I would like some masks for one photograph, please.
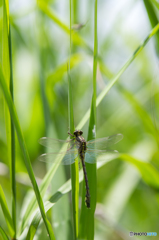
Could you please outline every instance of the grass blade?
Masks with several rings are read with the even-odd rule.
[[[134,165],[139,171],[141,175],[143,180],[149,185],[154,188],[158,190],[159,188],[159,173],[155,167],[150,163],[144,162],[137,159],[127,154],[121,154],[119,157],[119,159],[123,160]]]
[[[156,0],[151,0],[157,8],[158,10],[159,8],[159,2]]]
[[[52,87],[58,82],[61,81],[62,78],[65,73],[67,73],[67,64],[69,60],[67,58],[67,61],[66,61],[60,65],[51,73],[49,75],[47,78],[47,85],[48,85]],[[82,54],[78,53],[71,55],[70,60],[70,69],[74,68],[76,66],[81,62],[83,58]]]
[[[55,205],[56,202],[67,193],[72,189],[71,179],[69,179],[66,183],[61,186],[56,193],[51,196],[45,203],[44,206],[45,206],[45,210],[46,212]],[[39,210],[35,213],[35,214],[33,219],[30,225],[27,235],[27,240],[33,239],[34,236],[41,220],[41,216]],[[108,162],[115,159],[116,158],[112,158],[112,159],[107,160],[107,162],[105,161],[98,163],[97,168],[98,169],[105,165]],[[82,168],[79,172],[79,184],[83,179],[83,171]]]
[[[128,102],[129,102],[131,107],[133,107],[135,111],[138,115],[143,123],[143,127],[144,126],[146,131],[149,132],[155,136],[157,141],[158,141],[158,138],[155,127],[154,126],[151,118],[144,108],[143,107],[139,102],[140,101],[137,101],[133,95],[132,93],[127,90],[125,90],[121,85],[119,86],[118,86],[120,91]]]
[[[32,183],[33,187],[37,200],[43,219],[44,222],[49,235],[50,239],[55,239],[54,236],[53,231],[49,222],[46,217],[45,213],[42,199],[36,182],[35,178],[30,161],[29,155],[26,147],[19,122],[15,108],[8,90],[2,70],[1,65],[0,67],[0,84],[4,94],[5,99],[9,108],[12,119],[13,120],[17,135],[21,149],[23,154],[24,160],[29,176]]]
[[[94,216],[96,205],[96,164],[87,164],[86,162],[86,166],[87,172],[89,185],[91,200],[90,205],[90,209],[87,209],[84,205],[84,201],[86,193],[85,186],[85,182],[83,182],[83,189],[82,200],[83,198],[82,205],[80,221],[80,238],[89,239],[94,239]],[[88,136],[88,141],[95,138],[96,136],[96,78],[97,68],[98,50],[97,29],[97,0],[95,0],[94,11],[94,46],[93,67],[93,93],[91,107]]]
[[[4,216],[10,233],[10,236],[14,236],[14,231],[13,222],[8,208],[4,193],[2,188],[0,185],[0,202]]]
[[[3,0],[3,24],[2,45],[2,64],[3,71],[5,78],[6,84],[9,92],[10,84],[10,70],[9,53],[9,38],[8,40],[9,27],[8,22],[9,24],[8,11],[9,7],[8,2],[9,1]],[[4,99],[4,109],[5,121],[5,125],[7,144],[7,155],[8,165],[10,165],[11,159],[11,124],[9,111],[6,103]]]
[[[96,105],[97,107],[103,99],[112,87],[117,81],[120,77],[125,71],[134,60],[151,38],[153,36],[159,31],[159,24],[157,24],[152,30],[148,36],[145,39],[141,45],[137,48],[133,54],[124,65],[115,76],[103,90],[99,95],[97,98]],[[77,128],[81,129],[88,120],[89,118],[90,112],[90,108],[86,113],[85,115],[79,124],[78,124]]]
[[[11,177],[12,195],[12,216],[14,227],[14,231],[15,233],[13,237],[16,239],[16,187],[15,170],[15,134],[13,121],[11,119]],[[13,103],[14,101],[13,84],[13,78],[12,61],[12,51],[11,34],[11,28],[9,28],[9,47],[10,65],[10,91],[12,99]]]
[[[152,27],[153,27],[157,26],[155,25],[159,23],[159,20],[158,15],[157,17],[155,10],[154,12],[154,8],[152,2],[153,1],[148,0],[144,0],[144,4],[148,15],[149,19],[150,22]],[[159,32],[157,32],[155,36],[156,46],[156,51],[159,57]]]
[[[11,120],[9,111],[6,103],[4,103],[5,109],[5,121],[7,140],[7,145],[8,151],[7,151],[10,168],[11,181],[12,195],[12,215],[14,231],[11,236],[16,239],[16,191],[15,170],[15,138],[13,122]],[[10,91],[12,99],[13,99],[13,82],[12,63],[11,42],[11,38],[9,24],[9,5],[8,1],[3,0],[3,36],[2,40],[3,40],[2,46],[3,44],[3,70],[5,77],[8,89],[8,91]]]
[[[75,161],[75,163],[71,164],[71,176],[72,194],[72,205],[73,223],[73,229],[74,239],[77,239],[78,237],[78,215],[79,197],[79,176],[78,161]],[[70,53],[69,64],[68,83],[68,105],[69,123],[69,129],[72,134],[74,131],[74,120],[73,107],[72,94],[72,90],[70,72],[71,52],[72,38],[72,34],[71,36],[72,31],[70,31]],[[70,0],[70,28],[71,30],[72,18],[72,1]]]
[[[42,11],[51,19],[65,32],[68,34],[70,34],[70,28],[58,18],[51,8],[43,1],[42,0],[38,0],[38,5],[41,10]],[[91,52],[92,52],[91,48],[88,45],[76,32],[72,30],[71,32],[73,33],[72,38],[72,42],[78,46],[78,45],[87,49]]]
[[[96,106],[98,106],[102,100],[111,88],[117,81],[119,78],[131,63],[136,57],[150,39],[159,29],[159,23],[150,33],[147,38],[146,38],[141,46],[138,47],[134,53],[125,64],[121,69],[115,76],[111,81],[103,90],[99,95],[97,98],[97,101]],[[43,197],[57,169],[57,167],[56,165],[52,165],[52,166],[44,178],[40,187],[40,192]],[[36,203],[35,197],[31,198],[26,212],[24,216],[23,217],[22,222],[20,228],[19,235],[23,231],[28,222],[29,217],[32,212]],[[89,109],[79,124],[78,123],[77,129],[82,129],[85,124],[88,120],[90,115],[90,109]]]
[[[4,240],[9,240],[9,238],[1,226],[0,227],[0,232]]]

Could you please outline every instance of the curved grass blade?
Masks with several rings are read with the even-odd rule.
[[[25,164],[31,181],[33,186],[33,187],[36,197],[41,213],[47,230],[49,235],[50,239],[55,239],[54,236],[52,228],[49,222],[46,217],[45,213],[42,199],[36,182],[35,178],[30,161],[29,155],[26,147],[24,139],[22,133],[21,129],[17,115],[14,104],[13,103],[11,97],[7,88],[7,84],[6,84],[2,69],[0,64],[0,84],[3,91],[6,102],[10,111],[10,114],[14,123],[14,124],[19,142],[23,155]]]
[[[116,82],[134,60],[151,38],[153,36],[159,31],[159,24],[157,24],[152,30],[149,35],[148,35],[140,46],[135,50],[133,54],[124,65],[115,76],[103,90],[99,95],[97,98],[96,104],[96,108],[97,107],[109,91]],[[87,121],[88,121],[90,113],[90,108],[86,113],[81,121],[78,125],[77,128],[80,129],[84,126]]]
[[[48,187],[51,182],[52,179],[55,174],[57,169],[60,163],[61,162],[64,155],[60,154],[58,154],[56,159],[59,163],[59,164],[52,164],[49,171],[48,172],[45,176],[39,188],[40,190],[41,196],[43,197]],[[33,194],[33,197],[30,197],[30,200],[27,205],[27,209],[26,207],[24,213],[22,211],[21,217],[22,219],[19,230],[18,235],[22,235],[21,234],[24,230],[27,225],[28,222],[31,215],[36,208],[37,206],[37,204],[35,196]],[[67,149],[67,147],[68,146],[64,145],[61,150],[61,152],[65,152]]]
[[[159,29],[159,23],[150,33],[148,36],[141,45],[141,46],[138,47],[134,53],[125,64],[121,69],[115,76],[110,83],[106,86],[98,97],[97,96],[97,101],[96,106],[98,106],[103,99],[114,84],[116,83],[120,76],[121,76],[131,63],[136,57],[147,43],[151,38]],[[58,166],[53,164],[43,180],[41,185],[40,188],[40,192],[43,197],[56,171]],[[30,215],[35,208],[36,202],[36,201],[35,197],[31,198],[31,199],[26,212],[24,216],[23,217],[19,232],[20,235],[22,231],[23,231],[28,222]],[[89,109],[79,124],[78,123],[77,129],[82,129],[85,124],[88,120],[90,115],[90,109]],[[65,151],[66,149],[64,148],[60,151]]]
[[[68,26],[59,19],[53,11],[48,5],[48,4],[41,0],[38,0],[38,5],[41,10],[50,18],[65,32],[68,34],[70,34],[71,31],[70,30]],[[86,48],[90,51],[92,52],[88,45],[87,44],[76,32],[72,30],[73,34],[72,36],[72,40],[75,44]]]
[[[51,196],[48,201],[45,202],[44,207],[45,205],[45,210],[46,212],[55,205],[56,202],[67,193],[70,191],[71,191],[72,187],[71,183],[71,179],[69,179],[66,183],[61,186],[56,193]],[[41,216],[39,210],[35,213],[35,214],[29,228],[27,235],[27,240],[32,240],[35,235],[37,229],[41,220]],[[104,165],[108,162],[115,159],[117,157],[113,158],[115,157],[112,158],[107,160],[108,161],[98,163],[97,165],[97,169],[98,169]],[[83,171],[82,168],[79,172],[79,184],[83,179]]]
[[[0,227],[0,232],[3,238],[3,240],[9,240],[9,238],[1,226]]]
[[[120,156],[119,154],[119,159],[123,160],[134,165],[139,171],[142,177],[142,178],[147,184],[156,189],[159,190],[159,173],[155,167],[150,163],[141,161],[127,154],[121,154]]]
[[[154,7],[152,3],[152,0],[151,1],[149,0],[145,0],[143,1],[148,15],[151,26],[154,27],[159,23],[159,16],[157,16],[156,11],[155,13]],[[159,32],[157,32],[155,36],[156,48],[156,52],[158,55],[159,57]]]
[[[67,61],[66,61],[57,67],[53,72],[49,74],[46,81],[47,81],[47,82],[46,86],[53,87],[57,82],[61,81],[62,78],[65,73],[67,73],[67,64],[69,60],[68,58]],[[81,62],[83,58],[82,54],[78,53],[71,55],[70,58],[70,69],[72,69]]]
[[[111,88],[117,81],[119,78],[127,68],[140,52],[150,39],[159,29],[159,23],[150,33],[147,38],[146,38],[141,46],[138,47],[134,53],[125,64],[108,85],[104,89],[99,95],[97,99],[97,107],[99,104]],[[45,192],[50,183],[51,180],[54,175],[56,170],[57,170],[57,166],[53,165],[52,166],[49,171],[46,175],[40,187],[40,191],[43,196]],[[31,200],[26,213],[23,219],[23,221],[20,228],[21,229],[20,233],[24,227],[27,223],[29,218],[29,215],[32,211],[33,207],[33,205],[34,207],[36,202],[34,196]],[[77,129],[81,129],[87,121],[89,118],[90,113],[90,109],[89,109],[79,124],[78,123]],[[63,150],[65,150],[64,148]]]
[[[157,8],[158,10],[159,8],[159,2],[156,0],[152,0],[152,1]]]
[[[104,162],[98,162],[97,165],[97,169],[98,169],[107,163],[119,157],[119,159],[129,162],[137,167],[140,172],[142,172],[142,175],[144,175],[144,178],[142,178],[146,181],[146,183],[150,184],[150,181],[151,181],[151,187],[152,186],[156,188],[157,187],[158,189],[159,185],[159,172],[149,163],[143,162],[133,158],[129,155],[124,154],[117,155],[115,155],[111,158]],[[68,193],[71,189],[71,179],[69,179],[63,186],[59,188],[57,192],[50,197],[48,201],[45,202],[44,207],[45,205],[45,210],[46,212],[55,205],[55,204],[64,194]],[[39,210],[36,212],[32,221],[29,228],[27,236],[28,238],[26,239],[32,239],[34,238],[29,238],[29,236],[35,237],[34,236],[41,220],[41,216]],[[82,168],[79,172],[79,181],[80,183],[83,179],[83,175]],[[152,181],[150,179],[152,176],[153,181]],[[144,179],[148,178],[150,180],[146,180]],[[150,177],[150,178],[148,177],[149,175]]]
[[[8,208],[4,193],[2,188],[0,185],[0,202],[3,213],[8,227],[10,234],[10,236],[14,236],[15,231],[14,233],[14,231],[13,222]]]
[[[93,240],[94,238],[94,215],[96,207],[96,181],[97,183],[96,174],[96,164],[90,164],[90,165],[86,163],[87,174],[90,193],[90,209],[86,208],[86,206],[84,205],[86,193],[85,186],[85,182],[83,182],[82,203],[80,221],[80,238],[85,239]],[[96,79],[97,69],[98,49],[97,28],[97,6],[98,2],[99,1],[95,0],[94,9],[94,47],[93,68],[93,93],[91,107],[90,117],[88,135],[88,141],[95,138],[96,136]]]
[[[158,143],[158,133],[157,135],[156,130],[154,126],[153,122],[151,118],[144,108],[131,92],[130,93],[127,89],[126,91],[121,85],[119,86],[118,86],[120,91],[129,103],[130,103],[131,107],[133,107],[135,111],[138,115],[143,123],[143,127],[144,126],[146,131],[149,132],[154,135]]]

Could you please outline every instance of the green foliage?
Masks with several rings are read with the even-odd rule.
[[[0,227],[0,232],[4,240],[9,240],[9,238],[1,226]]]
[[[4,216],[5,216],[6,222],[8,226],[9,231],[11,236],[14,234],[13,223],[13,221],[10,214],[7,204],[4,193],[1,186],[0,187],[0,202]]]
[[[96,175],[97,175],[96,170],[96,164],[92,164],[92,165],[86,163],[86,168],[89,181],[90,199],[90,209],[87,209],[84,204],[85,200],[86,191],[85,186],[85,182],[83,182],[82,206],[81,210],[80,227],[80,238],[85,239],[94,239],[94,217],[96,206],[96,189],[97,185],[96,180],[97,182]],[[97,78],[97,68],[98,50],[98,46],[97,25],[97,9],[98,1],[96,0],[94,6],[94,44],[93,65],[93,90],[91,106],[90,115],[89,125],[88,134],[87,140],[95,139],[96,135],[96,127],[97,129],[96,120],[96,104],[97,92],[96,94],[97,88],[96,84]],[[87,224],[89,221],[89,225]]]
[[[114,8],[110,7],[109,2],[90,1],[83,3],[77,0],[63,1],[48,1],[38,0],[36,4],[27,6],[22,4],[22,9],[11,4],[9,10],[9,0],[2,0],[0,4],[0,68],[0,176],[1,180],[0,193],[0,239],[48,239],[48,234],[51,239],[121,239],[125,232],[134,229],[139,232],[152,231],[157,232],[159,209],[158,199],[159,179],[158,147],[159,141],[158,130],[159,124],[158,105],[159,101],[158,66],[158,45],[159,40],[158,1],[144,1],[144,5],[138,9],[136,2],[126,3],[119,9],[118,3],[114,17]],[[44,136],[60,139],[67,139],[69,130],[72,134],[75,129],[83,129],[85,139],[100,138],[118,133],[122,133],[124,137],[122,141],[111,148],[120,151],[111,157],[105,156],[106,161],[95,164],[86,164],[91,198],[91,208],[87,209],[85,203],[85,185],[82,168],[79,171],[78,160],[70,166],[63,167],[58,164],[42,163],[37,160],[38,156],[47,150],[39,146],[38,139]],[[142,14],[144,20],[133,17],[132,10],[137,14],[136,9]],[[60,162],[65,154],[60,154],[54,161]],[[66,144],[60,151],[66,152]]]

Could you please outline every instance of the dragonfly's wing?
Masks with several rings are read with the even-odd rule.
[[[75,149],[72,150],[60,153],[47,153],[43,154],[38,157],[39,160],[45,162],[50,162],[56,164],[69,165],[73,163],[74,163],[75,159],[78,155],[78,151]]]
[[[74,139],[68,140],[59,140],[51,138],[45,137],[39,139],[39,143],[44,146],[55,150],[55,152],[58,152],[64,144],[68,145],[67,148],[70,148],[73,143],[74,143]]]
[[[109,149],[112,145],[120,141],[123,137],[123,135],[121,134],[115,134],[117,135],[108,136],[110,137],[101,138],[93,140],[88,141],[87,144],[88,149],[93,149],[95,148],[99,150],[105,150]]]
[[[117,157],[118,155],[118,151],[114,150],[93,150],[89,149],[91,150],[87,150],[85,154],[85,162],[92,164],[96,163],[98,161],[104,161],[112,159]]]

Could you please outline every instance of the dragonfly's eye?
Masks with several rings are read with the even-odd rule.
[[[83,133],[83,131],[80,131],[80,135],[84,134]]]

